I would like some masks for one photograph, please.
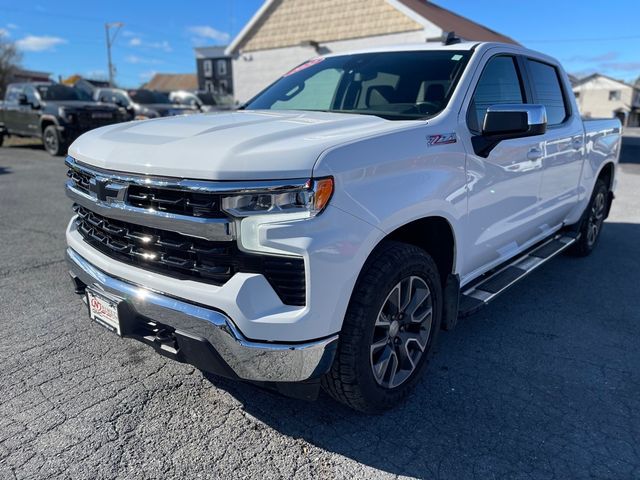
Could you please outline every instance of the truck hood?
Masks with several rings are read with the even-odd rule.
[[[150,175],[212,180],[251,180],[284,179],[309,177],[320,154],[328,148],[349,141],[413,125],[415,121],[389,121],[375,116],[318,112],[286,111],[236,111],[221,113],[214,113],[131,122],[103,127],[84,134],[71,145],[68,153],[78,161],[106,169]]]

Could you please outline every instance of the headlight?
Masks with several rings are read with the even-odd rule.
[[[234,217],[246,217],[258,215],[277,214],[299,214],[301,218],[312,217],[322,212],[328,203],[333,193],[334,185],[332,176],[308,181],[302,188],[283,191],[269,192],[258,192],[225,197],[222,201],[222,209]]]
[[[59,116],[69,123],[73,123],[75,120],[75,114],[66,110],[64,107],[59,107],[58,112]]]

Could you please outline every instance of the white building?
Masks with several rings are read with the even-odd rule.
[[[581,114],[585,117],[598,118],[605,118],[618,117],[624,126],[636,127],[640,125],[640,89],[621,81],[596,73],[580,80],[572,87],[577,100]]]
[[[446,33],[453,32],[459,37],[467,40],[490,41],[517,43],[512,39],[425,0],[266,0],[264,4],[228,47],[226,53],[233,58],[233,77],[235,98],[241,102],[246,101],[292,68],[310,58],[332,52],[337,53],[350,50],[385,45],[424,42],[428,40],[439,41]]]

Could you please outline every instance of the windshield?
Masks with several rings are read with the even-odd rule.
[[[69,100],[92,101],[92,98],[84,91],[64,85],[58,84],[52,84],[50,85],[38,85],[37,88],[39,94],[42,100],[47,101],[65,101]]]
[[[148,90],[136,90],[129,92],[130,96],[133,101],[142,104],[171,104],[168,94],[161,92],[154,91]]]
[[[121,91],[113,90],[105,90],[100,92],[99,99],[100,101],[108,103],[113,103],[119,106],[129,106],[131,103],[131,101],[126,93]]]
[[[421,119],[435,115],[444,109],[468,60],[470,51],[415,51],[370,53],[313,59],[293,69],[249,102],[244,108],[249,109],[326,111],[375,115],[392,120]]]

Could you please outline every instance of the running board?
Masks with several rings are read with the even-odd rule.
[[[459,305],[459,317],[465,317],[474,313],[534,270],[554,257],[575,243],[578,237],[575,232],[565,232],[555,235],[523,254],[515,258],[495,271],[488,273],[469,287],[463,287]]]

